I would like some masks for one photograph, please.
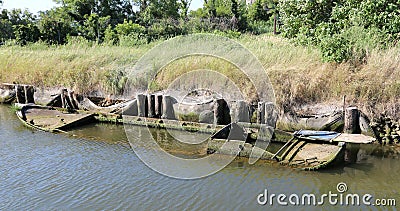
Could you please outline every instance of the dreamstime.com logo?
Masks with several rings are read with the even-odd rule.
[[[132,69],[128,70],[128,79],[124,96],[131,98],[138,94],[151,94],[150,88],[157,79],[162,69],[182,59],[188,59],[189,65],[185,65],[185,74],[172,73],[179,76],[167,87],[164,92],[180,101],[179,96],[185,96],[196,90],[206,90],[219,96],[227,102],[232,102],[240,100],[247,101],[255,96],[259,102],[271,102],[275,104],[275,98],[273,89],[265,70],[257,58],[247,49],[240,44],[225,37],[208,34],[193,34],[195,35],[180,36],[166,41],[156,46],[145,54],[135,65]],[[236,149],[236,154],[229,156],[222,156],[218,151],[228,149],[227,142],[216,152],[205,157],[193,159],[187,159],[175,156],[162,149],[153,137],[150,130],[143,130],[128,124],[124,124],[126,135],[137,156],[149,167],[155,171],[167,176],[180,179],[192,179],[201,178],[215,173],[224,168],[234,160],[245,141],[229,142],[229,149]],[[222,71],[215,70],[206,65],[202,66],[197,64],[195,69],[190,69],[190,57],[201,57],[199,56],[220,60],[235,67],[240,72],[234,77],[230,76]],[[174,135],[174,131],[168,131],[176,140],[182,143],[203,144],[207,139],[204,134],[189,132],[185,135],[178,136]],[[262,150],[253,150],[249,160],[250,165],[254,163],[263,155]],[[256,140],[255,148],[266,149],[270,141]],[[269,134],[273,134],[273,127],[268,127]],[[129,117],[123,114],[123,119],[129,121]],[[244,89],[241,82],[248,82]],[[251,93],[247,90],[242,90],[251,88]],[[173,95],[179,93],[177,97]]]
[[[267,205],[274,206],[272,205],[287,206],[289,205],[294,206],[319,206],[328,204],[338,206],[385,206],[396,206],[396,200],[392,199],[378,198],[374,199],[373,195],[369,194],[363,194],[363,195],[352,193],[347,193],[348,188],[346,183],[341,182],[336,185],[337,193],[330,191],[327,193],[322,194],[318,196],[314,194],[310,193],[296,194],[294,193],[289,195],[280,193],[280,194],[273,193],[269,193],[267,188],[261,193],[257,196],[257,203],[261,205]]]

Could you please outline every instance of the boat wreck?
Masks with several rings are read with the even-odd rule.
[[[216,133],[211,138],[212,140],[209,144],[208,153],[212,154],[221,149],[222,145],[225,145],[224,151],[220,152],[226,154],[236,154],[242,157],[252,157],[252,150],[260,151],[262,155],[259,159],[270,160],[277,160],[280,164],[297,169],[313,171],[323,169],[332,166],[344,164],[345,158],[345,150],[347,144],[369,144],[375,141],[375,138],[360,134],[348,134],[326,131],[299,130],[294,133],[292,138],[283,145],[277,152],[273,153],[265,149],[257,148],[244,127],[243,129],[239,124],[234,123],[225,127]],[[235,148],[238,144],[239,142],[239,149]]]
[[[66,133],[65,130],[75,127],[83,125],[88,123],[95,122],[95,114],[91,113],[81,112],[76,111],[72,112],[65,110],[58,110],[54,108],[50,107],[41,106],[33,105],[20,105],[21,110],[16,112],[18,118],[28,127],[48,132],[52,132],[59,133],[59,132]]]
[[[14,100],[20,108],[16,115],[26,126],[47,132],[64,132],[69,129],[93,122],[105,122],[136,125],[164,129],[172,129],[206,133],[210,134],[210,142],[206,151],[211,154],[217,152],[227,154],[234,154],[245,157],[251,157],[255,154],[262,159],[276,160],[283,165],[305,170],[319,170],[338,163],[343,163],[346,144],[368,144],[376,141],[373,137],[357,134],[347,134],[336,132],[308,130],[300,130],[294,133],[291,138],[279,138],[279,133],[288,134],[275,129],[278,114],[273,103],[269,102],[260,102],[256,105],[241,101],[226,102],[224,99],[207,96],[198,102],[194,101],[184,102],[164,93],[146,94],[139,94],[133,99],[123,101],[118,100],[113,103],[95,103],[90,98],[77,95],[73,92],[63,88],[59,94],[53,94],[47,98],[38,98],[47,102],[45,106],[34,105],[35,93],[30,86],[8,85],[9,95],[14,96]],[[334,124],[353,120],[339,111],[330,115],[320,116],[304,116],[297,119],[298,121],[311,126],[324,125],[318,129],[330,128]],[[277,140],[287,142],[277,152],[271,152],[266,150],[269,143]],[[225,144],[224,150],[220,152],[221,144]],[[256,142],[264,142],[258,146]]]

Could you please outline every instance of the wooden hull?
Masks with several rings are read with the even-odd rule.
[[[287,165],[292,167],[301,169],[306,170],[317,170],[325,168],[332,165],[344,162],[345,146],[346,146],[344,141],[334,141],[341,135],[340,133],[323,131],[299,131],[294,134],[293,139],[288,142],[281,150],[276,157],[279,162],[283,165]]]
[[[345,145],[344,143],[339,143],[338,145],[328,144],[309,143],[303,140],[295,140],[288,148],[284,153],[279,159],[281,164],[305,170],[317,170],[321,169],[340,163],[342,163],[344,159]]]
[[[21,110],[16,112],[17,116],[21,121],[25,125],[31,128],[43,131],[50,132],[64,132],[68,129],[86,124],[95,121],[94,114],[84,113],[70,113],[48,107],[45,107],[33,105],[27,105],[23,106]]]

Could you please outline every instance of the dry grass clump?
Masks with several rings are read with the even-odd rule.
[[[356,66],[351,63],[334,64],[321,62],[318,50],[293,45],[287,41],[264,35],[254,39],[260,44],[256,45],[252,42],[248,43],[249,48],[258,56],[268,73],[275,90],[278,103],[284,111],[289,111],[306,104],[311,104],[329,102],[340,102],[342,98],[346,95],[347,105],[354,105],[358,106],[372,117],[376,117],[382,114],[393,116],[398,119],[400,118],[400,74],[400,47],[394,47],[387,50],[380,50],[376,49],[371,52],[366,60],[366,63]]]
[[[253,101],[257,99],[257,93],[254,86],[244,72],[240,71],[237,66],[225,60],[211,56],[201,55],[192,56],[181,58],[170,63],[159,71],[155,79],[152,84],[152,91],[157,91],[167,89],[176,80],[182,77],[182,81],[186,82],[183,84],[179,84],[173,87],[183,90],[188,90],[195,89],[199,87],[217,91],[229,92],[228,87],[230,87],[230,83],[234,83],[242,93],[245,98],[250,101]],[[221,74],[220,76],[211,72],[215,72]],[[191,75],[183,76],[186,74],[190,74]]]

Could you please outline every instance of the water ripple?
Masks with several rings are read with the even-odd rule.
[[[8,107],[0,106],[0,210],[156,210],[258,210],[268,208],[257,205],[255,197],[266,189],[276,193],[302,193],[306,192],[321,193],[334,189],[337,183],[343,181],[348,183],[350,190],[375,193],[379,196],[399,196],[400,185],[397,181],[400,174],[400,165],[398,160],[370,157],[365,161],[373,165],[358,165],[359,168],[348,167],[341,169],[324,172],[308,172],[296,171],[270,162],[260,161],[253,165],[249,165],[246,159],[238,159],[217,174],[199,180],[177,180],[160,175],[144,165],[130,149],[119,143],[127,143],[122,127],[111,125],[90,126],[80,129],[81,136],[71,137],[29,130],[18,121]],[[92,137],[91,140],[82,137],[86,132]],[[267,207],[273,209],[279,209],[279,207]]]

